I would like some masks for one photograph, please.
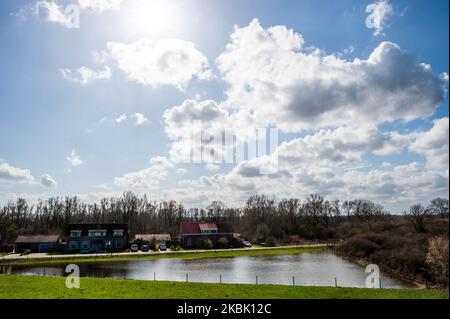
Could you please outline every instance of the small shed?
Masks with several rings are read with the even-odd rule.
[[[135,237],[136,241],[138,239],[140,239],[144,241],[151,242],[154,240],[157,242],[170,242],[171,240],[171,235],[169,234],[136,234]]]
[[[60,241],[60,235],[19,235],[15,242],[15,253],[23,253],[27,249],[31,250],[31,252],[48,252],[58,250]]]

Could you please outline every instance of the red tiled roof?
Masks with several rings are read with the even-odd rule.
[[[200,223],[199,225],[200,231],[218,230],[217,225],[214,223]]]
[[[200,234],[202,229],[203,230],[213,230],[217,229],[218,234],[219,233],[233,233],[233,228],[230,222],[225,222],[209,223],[187,222],[182,222],[180,228],[180,233],[181,235],[188,234]]]
[[[199,234],[200,232],[199,223],[193,222],[182,222],[181,225],[180,233],[183,234]]]

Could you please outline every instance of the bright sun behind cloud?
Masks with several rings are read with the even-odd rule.
[[[179,8],[177,5],[178,1],[158,0],[138,0],[130,2],[126,16],[125,27],[131,32],[143,33],[156,36],[165,31],[176,28],[177,25],[180,18],[179,12]]]

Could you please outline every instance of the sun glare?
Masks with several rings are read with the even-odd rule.
[[[127,24],[127,28],[134,32],[149,34],[157,34],[175,28],[178,22],[179,17],[175,3],[177,1],[161,0],[137,0],[132,2],[131,6],[128,13]]]

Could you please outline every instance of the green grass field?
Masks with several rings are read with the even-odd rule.
[[[67,289],[65,284],[66,277],[50,277],[7,275],[0,275],[0,299],[30,298],[61,299],[101,299],[105,298],[118,299],[209,299],[275,299],[279,298],[288,299],[347,299],[352,298],[375,299],[386,299],[399,298],[414,299],[433,298],[448,299],[448,291],[443,291],[419,289],[371,289],[297,286],[269,285],[225,284],[193,283],[131,280],[127,279],[80,278],[80,289]]]
[[[45,265],[54,264],[79,263],[90,262],[104,262],[128,260],[136,260],[134,259],[149,260],[163,258],[176,258],[191,259],[214,258],[220,258],[244,256],[269,255],[294,254],[309,252],[322,252],[327,249],[324,247],[303,247],[301,248],[284,248],[262,249],[247,249],[231,250],[209,251],[194,252],[188,251],[183,251],[171,253],[165,253],[146,255],[109,255],[105,254],[97,257],[70,257],[70,255],[66,258],[59,257],[57,258],[25,259],[13,260],[0,260],[0,265],[14,265],[23,264],[32,265],[47,264]]]

